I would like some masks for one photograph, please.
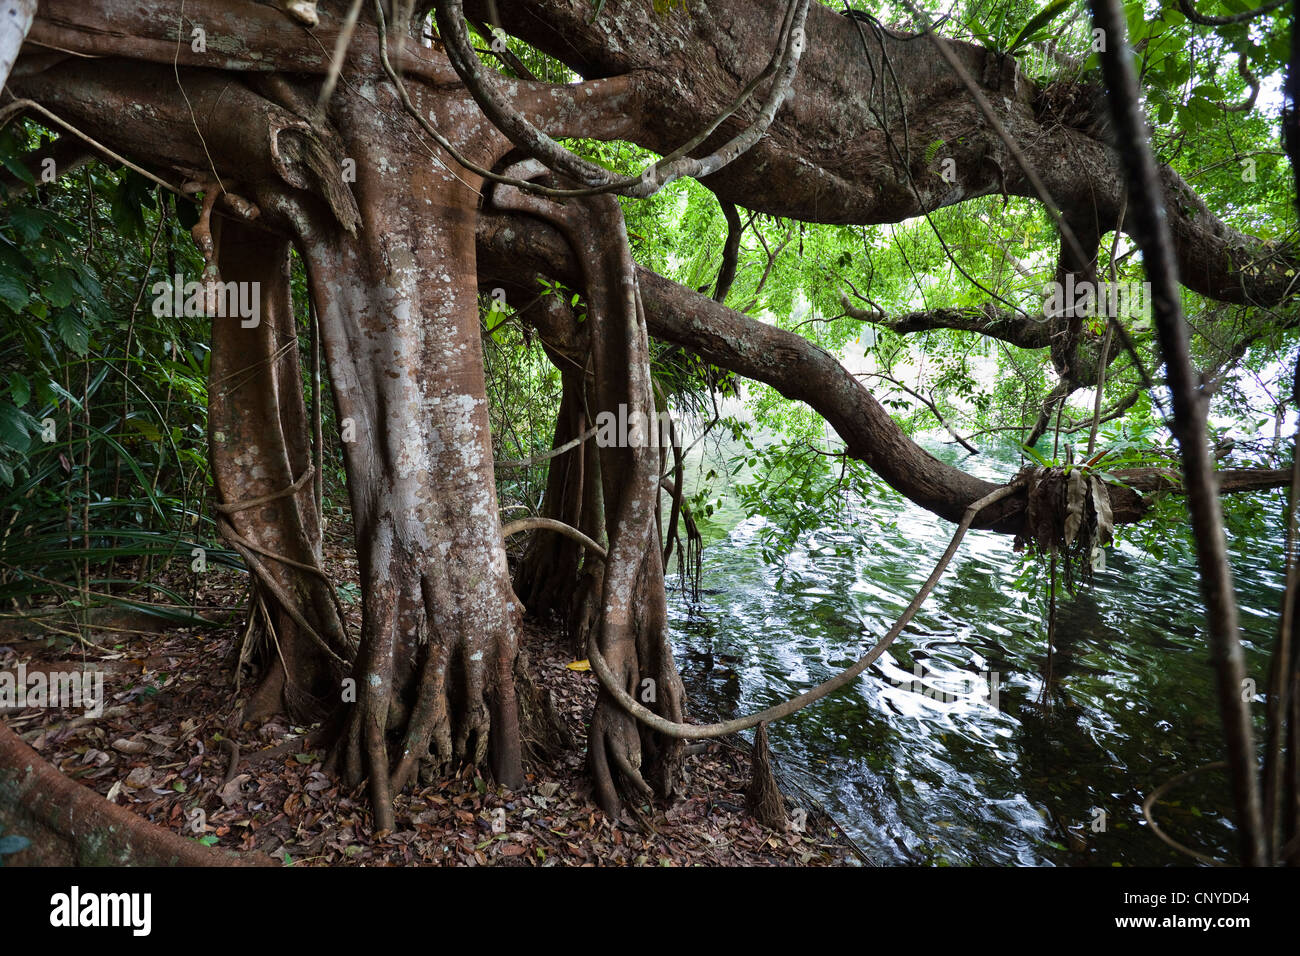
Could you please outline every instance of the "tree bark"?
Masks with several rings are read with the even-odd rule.
[[[37,0],[10,0],[5,9],[0,15],[0,87],[4,86],[17,59],[21,47],[32,25],[37,7]]]
[[[599,448],[600,485],[609,545],[602,577],[599,628],[591,637],[623,687],[671,721],[681,721],[684,710],[684,691],[667,638],[666,598],[658,517],[661,458],[652,389],[646,320],[620,205],[611,195],[557,204],[506,186],[494,191],[494,205],[544,217],[558,225],[578,258],[587,307],[594,377],[594,414],[643,424],[639,435],[632,426],[618,442]],[[682,750],[680,741],[666,739],[642,726],[602,689],[593,715],[588,738],[588,761],[601,807],[613,815],[621,805],[620,793],[644,799],[653,789],[665,797],[675,791]]]
[[[512,788],[523,782],[514,678],[520,614],[509,580],[494,483],[475,278],[474,221],[479,183],[456,169],[449,157],[432,164],[417,130],[393,128],[387,115],[361,94],[339,91],[332,117],[356,163],[356,193],[362,221],[354,237],[312,204],[285,199],[280,208],[296,229],[320,316],[322,338],[340,420],[365,599],[357,673],[357,699],[340,752],[347,780],[368,776],[380,824],[391,824],[390,795],[421,769],[427,774],[454,759],[490,762],[496,781]],[[411,88],[416,104],[446,129],[460,127],[471,148],[492,148],[496,141],[488,129],[466,122],[467,96]],[[370,88],[388,114],[402,111],[388,86]],[[400,740],[393,767],[388,760],[388,735]]]
[[[252,569],[255,594],[253,614],[260,599],[272,609],[270,633],[263,633],[259,657],[265,674],[245,707],[244,720],[259,721],[279,711],[301,721],[318,720],[338,703],[343,663],[353,655],[330,586],[323,573],[320,519],[311,482],[302,480],[313,464],[289,281],[289,241],[231,219],[215,223],[217,264],[223,281],[243,286],[250,302],[255,294],[259,304],[256,326],[236,315],[214,317],[209,388],[209,453],[218,499],[218,529],[279,585],[275,591]],[[276,592],[288,596],[295,607],[286,608]],[[315,635],[310,636],[297,618],[305,618]]]
[[[274,865],[272,860],[260,853],[236,854],[206,846],[155,825],[128,810],[108,802],[98,794],[66,777],[27,745],[0,720],[0,823],[7,834],[25,836],[33,842],[29,848],[6,860],[6,865],[73,866],[197,866]]]

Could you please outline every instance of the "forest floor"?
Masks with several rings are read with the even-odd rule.
[[[652,866],[841,865],[857,862],[854,848],[835,822],[816,807],[806,807],[803,829],[783,832],[760,825],[744,809],[751,749],[743,740],[724,740],[686,759],[680,798],[637,809],[612,820],[596,807],[584,768],[587,719],[598,691],[594,673],[568,667],[573,661],[559,636],[540,627],[526,626],[525,641],[531,664],[579,746],[528,768],[525,787],[511,792],[483,779],[474,767],[465,767],[430,786],[417,786],[396,797],[396,827],[376,838],[364,788],[350,790],[322,772],[325,753],[311,746],[310,730],[275,719],[259,726],[233,724],[238,702],[251,686],[247,676],[238,690],[235,671],[242,639],[246,577],[214,567],[203,578],[193,597],[208,618],[223,610],[229,626],[142,631],[116,624],[92,625],[79,637],[59,633],[37,638],[8,629],[0,632],[0,670],[96,670],[104,673],[104,714],[95,718],[54,708],[0,710],[0,718],[59,770],[116,803],[176,833],[227,849],[262,851],[289,865],[648,865]],[[350,551],[330,545],[326,566],[343,582],[343,595],[355,595],[356,563]],[[360,606],[354,599],[351,626],[359,626]],[[786,796],[791,811],[801,803]]]

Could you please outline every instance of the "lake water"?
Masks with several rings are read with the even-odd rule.
[[[1162,781],[1224,756],[1194,562],[1182,548],[1159,561],[1128,545],[1108,548],[1106,567],[1073,598],[1061,590],[1055,651],[1048,656],[1044,588],[1015,584],[1025,565],[1005,534],[970,532],[948,571],[908,629],[855,684],[768,728],[782,776],[800,785],[832,812],[871,858],[887,864],[1169,865],[1192,862],[1160,841],[1141,817],[1142,799]],[[750,713],[810,688],[854,661],[886,631],[926,578],[951,538],[954,527],[891,493],[848,502],[846,510],[798,542],[780,563],[763,561],[757,537],[763,522],[726,507],[706,523],[702,595],[693,603],[679,588],[670,592],[673,639],[695,719],[715,719]],[[1280,492],[1267,498],[1273,534],[1231,541],[1249,675],[1262,691],[1283,589]],[[1229,858],[1234,844],[1227,779],[1218,771],[1200,775],[1171,793],[1155,812],[1161,826],[1178,840],[1219,858]],[[988,479],[1005,480],[1018,469],[1014,449],[967,459],[937,444],[934,453]],[[1253,707],[1262,728],[1263,697]],[[858,615],[874,626],[865,634]]]

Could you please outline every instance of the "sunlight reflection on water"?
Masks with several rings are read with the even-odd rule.
[[[1008,536],[972,531],[947,573],[907,630],[871,669],[848,688],[770,728],[771,745],[783,772],[825,805],[875,860],[902,864],[1163,865],[1188,862],[1157,840],[1141,817],[1141,801],[1159,782],[1223,755],[1193,560],[1175,552],[1162,564],[1130,547],[1108,549],[1107,568],[1073,598],[1062,593],[1047,693],[1044,596],[1014,583],[1023,566]],[[678,590],[670,595],[673,635],[693,712],[700,719],[727,717],[772,705],[829,677],[861,655],[901,612],[949,542],[953,527],[891,493],[850,503],[847,519],[804,536],[782,563],[769,566],[756,543],[762,519],[722,514],[705,549],[702,601],[692,606]],[[1282,590],[1279,541],[1232,541],[1249,673],[1261,687]],[[1160,809],[1161,824],[1185,842],[1225,857],[1232,842],[1227,781],[1208,775]],[[962,467],[985,478],[1004,480],[1016,470],[1013,454],[962,460]],[[1269,507],[1280,513],[1280,495],[1272,494]],[[872,626],[864,636],[858,615]],[[957,457],[939,445],[939,457]]]

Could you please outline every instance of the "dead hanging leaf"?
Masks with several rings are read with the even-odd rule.
[[[1113,529],[1113,511],[1108,488],[1103,480],[1094,476],[1091,480],[1091,487],[1093,504],[1096,515],[1097,530],[1094,538],[1099,545],[1103,545],[1110,540]]]
[[[1080,468],[1072,468],[1069,473],[1067,484],[1067,511],[1064,530],[1064,540],[1067,548],[1072,544],[1082,524],[1084,505],[1087,494],[1087,481]]]
[[[566,665],[567,668],[574,671],[585,672],[591,669],[589,660],[584,659],[571,662]]]
[[[1016,480],[1022,480],[1026,487],[1026,521],[1025,530],[1016,538],[1017,548],[1032,544],[1035,548],[1045,551],[1052,546],[1055,538],[1054,525],[1054,509],[1052,503],[1047,500],[1050,487],[1049,481],[1044,480],[1048,473],[1047,469],[1040,467],[1027,467],[1019,473]]]

